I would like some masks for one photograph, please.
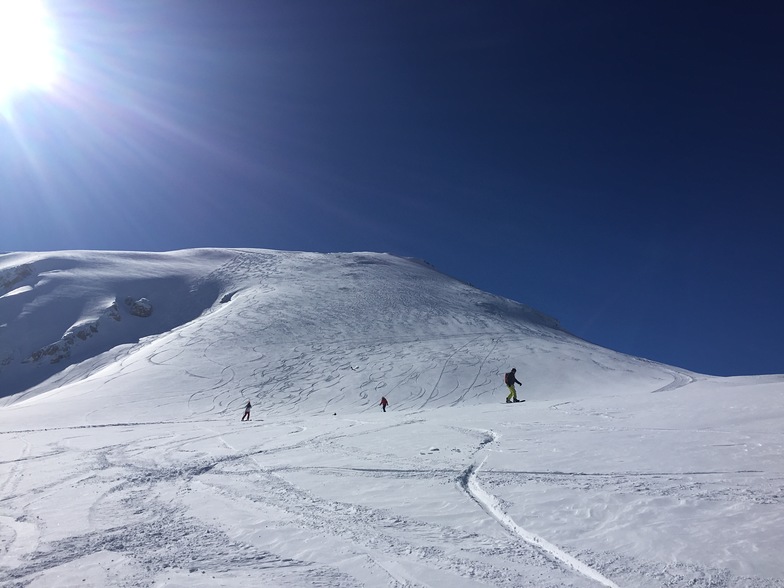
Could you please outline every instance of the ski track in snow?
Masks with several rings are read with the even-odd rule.
[[[90,493],[89,532],[39,544],[39,536],[47,530],[25,506],[14,519],[0,519],[18,537],[6,547],[0,570],[0,585],[23,585],[40,574],[103,552],[129,553],[156,575],[184,566],[191,576],[205,570],[237,570],[285,580],[285,585],[328,585],[383,585],[377,574],[383,573],[394,586],[427,585],[405,571],[406,566],[421,565],[498,587],[583,585],[565,576],[559,581],[532,582],[525,573],[509,571],[469,554],[500,553],[507,560],[545,566],[548,560],[603,586],[617,585],[596,570],[595,563],[609,563],[584,551],[579,559],[519,525],[504,511],[499,500],[480,484],[477,474],[486,462],[463,469],[430,465],[415,457],[405,459],[351,444],[357,433],[381,439],[408,428],[428,426],[427,418],[399,418],[394,421],[348,419],[343,427],[311,433],[302,425],[253,421],[247,431],[276,427],[289,433],[246,450],[235,443],[238,432],[220,419],[196,420],[190,423],[115,423],[126,434],[145,431],[132,442],[120,442],[87,452],[83,468],[40,490],[46,495],[74,486]],[[430,523],[388,509],[365,506],[349,499],[331,499],[286,478],[301,474],[332,480],[363,475],[395,486],[406,481],[456,480],[464,492],[508,533],[506,541]],[[361,582],[324,563],[274,554],[269,545],[256,545],[248,538],[233,538],[224,526],[190,516],[181,501],[191,493],[255,516],[268,510],[286,513],[288,523],[303,532],[350,543],[350,557],[364,557],[364,567],[377,581]],[[665,572],[646,563],[623,559],[622,572],[627,581],[632,569],[663,580],[660,585],[681,586],[680,580],[665,584],[665,578],[694,578],[693,586],[781,586],[778,582],[741,584],[725,572],[669,566]],[[549,471],[492,472],[495,478],[511,477],[515,484],[544,480],[605,479],[607,484],[635,474],[655,478],[667,472],[598,474]],[[269,459],[303,450],[319,455],[353,459],[353,467],[324,467],[269,464]],[[501,437],[497,431],[456,427],[452,429],[473,439],[473,449],[462,454],[474,459],[481,450],[497,452]],[[111,584],[124,586],[147,585],[143,573],[130,571]],[[19,475],[7,477],[4,496],[20,505]],[[192,453],[193,449],[214,440],[226,449],[211,456]],[[48,454],[61,461],[74,452],[59,440]],[[30,445],[23,447],[9,466],[18,468],[32,458]],[[55,433],[91,434],[111,427],[68,427]],[[408,467],[360,467],[357,461],[398,464]],[[26,430],[25,434],[53,434],[54,430]],[[448,552],[442,545],[456,546],[461,554]],[[252,464],[251,470],[242,467],[243,461]],[[586,564],[585,557],[592,557],[594,565]]]
[[[252,496],[234,493],[230,487],[213,484],[212,490],[233,500],[248,501],[252,503],[272,504],[301,520],[303,527],[331,535],[349,538],[354,546],[361,549],[363,554],[372,565],[384,571],[397,586],[428,586],[399,571],[393,561],[413,558],[435,568],[444,568],[489,582],[496,586],[533,586],[520,575],[504,572],[475,560],[450,555],[431,541],[435,537],[458,545],[468,542],[473,547],[465,547],[461,551],[471,552],[486,542],[480,537],[443,527],[424,524],[414,519],[341,501],[325,500],[286,481],[280,474],[299,470],[291,467],[274,468],[266,467],[258,460],[259,452],[248,456],[265,488],[263,495]],[[305,467],[300,471],[322,473],[364,473],[402,480],[408,477],[415,479],[428,479],[435,476],[446,478],[454,475],[454,470],[411,469],[397,470],[378,468],[323,468]],[[321,451],[325,451],[325,445],[347,435],[326,433],[313,445]],[[384,428],[400,428],[400,424],[376,426],[372,429],[373,434],[381,433]],[[492,434],[481,440],[482,446],[495,438]],[[232,451],[238,451],[222,437],[221,441]],[[405,421],[402,426],[422,421]],[[389,533],[393,529],[398,530],[396,534]]]
[[[673,377],[673,381],[670,383],[656,390],[652,391],[652,393],[659,393],[672,391],[683,387],[695,381],[695,378],[688,374],[674,370],[668,370]]]
[[[477,474],[487,460],[487,454],[479,465],[474,462],[459,475],[457,480],[463,491],[504,528],[515,536],[538,549],[554,559],[590,579],[600,583],[608,588],[620,588],[617,584],[606,578],[600,573],[550,542],[518,525],[513,519],[504,512],[497,498],[483,488],[477,480]],[[498,439],[498,435],[493,431],[485,431],[485,437],[480,443],[475,453],[477,453]]]
[[[541,550],[551,557],[579,573],[609,588],[620,588],[617,584],[605,577],[600,573],[550,542],[518,525],[515,521],[504,512],[496,497],[486,491],[477,481],[477,474],[486,461],[487,457],[477,466],[473,464],[462,473],[458,479],[460,485],[467,494],[486,512],[511,533],[526,542]]]

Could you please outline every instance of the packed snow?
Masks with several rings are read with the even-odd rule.
[[[13,253],[0,255],[0,586],[187,586],[626,587],[784,588],[784,376],[721,378],[698,374],[601,348],[568,334],[553,318],[439,273],[424,262],[376,253],[328,254],[258,250],[201,249],[167,253],[99,252]],[[506,404],[503,374],[516,366],[521,404]],[[247,401],[252,402],[251,421],[240,422]],[[386,413],[378,406],[382,396],[390,401]]]

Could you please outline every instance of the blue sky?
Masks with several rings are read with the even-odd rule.
[[[784,8],[774,3],[548,2],[186,1],[101,2],[76,0],[48,5],[57,46],[59,79],[50,89],[17,93],[0,110],[0,250],[106,249],[161,250],[208,246],[320,251],[381,251],[426,259],[442,271],[489,291],[523,302],[556,317],[572,333],[612,349],[711,374],[784,373],[782,189],[784,185]]]

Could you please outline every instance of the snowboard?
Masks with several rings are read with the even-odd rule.
[[[521,403],[525,402],[525,399],[521,399],[516,402],[505,402],[505,404],[510,404]]]

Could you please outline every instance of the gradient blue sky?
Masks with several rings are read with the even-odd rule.
[[[426,259],[442,271],[491,292],[526,303],[557,318],[572,333],[612,349],[711,374],[784,373],[784,232],[782,225],[784,169],[784,4],[771,2],[388,1],[127,0],[49,2],[59,48],[61,78],[51,91],[20,94],[0,112],[0,251],[71,249],[165,250],[209,246],[319,251],[380,251]]]

